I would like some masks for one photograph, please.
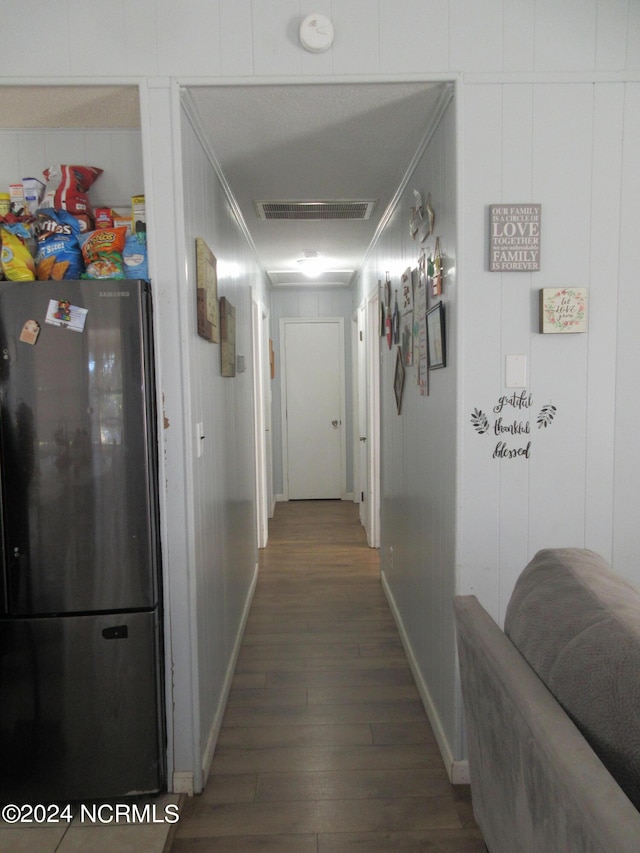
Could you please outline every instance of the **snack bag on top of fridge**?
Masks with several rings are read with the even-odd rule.
[[[81,277],[88,279],[123,279],[127,278],[124,268],[123,251],[125,247],[126,235],[126,228],[122,227],[93,230],[80,236],[80,242],[86,270]]]
[[[3,274],[8,281],[31,281],[35,279],[35,262],[26,243],[30,238],[30,233],[23,223],[10,224],[5,222],[0,225],[0,239],[2,246],[0,253],[0,260]]]
[[[76,217],[64,210],[55,210],[51,208],[43,208],[38,211],[38,248],[36,256],[36,276],[39,281],[51,280],[78,279],[84,270],[84,263],[79,241],[81,227]]]
[[[103,170],[99,168],[73,165],[61,165],[47,168],[43,173],[47,181],[41,206],[58,210],[63,209],[74,215],[93,217],[93,211],[87,193],[90,187],[101,174]]]

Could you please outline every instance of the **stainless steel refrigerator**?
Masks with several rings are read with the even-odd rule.
[[[150,285],[144,281],[92,281],[0,282],[0,445],[2,573],[0,579],[0,802],[53,802],[109,798],[162,790],[165,780],[162,615],[158,509],[157,448]]]

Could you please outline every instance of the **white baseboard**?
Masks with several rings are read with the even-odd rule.
[[[433,731],[446,769],[452,784],[469,784],[469,770],[467,761],[455,760],[439,716],[432,699],[427,685],[421,673],[399,611],[383,570],[381,574],[382,585],[399,633],[422,701]]]
[[[450,778],[451,783],[455,785],[470,785],[470,780],[469,765],[467,760],[461,760],[457,761],[454,761],[451,767]]]
[[[277,494],[273,496],[275,502],[286,502],[290,499],[283,494]],[[341,496],[341,500],[350,501],[354,500],[354,492],[346,492]]]
[[[172,792],[178,794],[185,794],[189,796],[194,796],[194,774],[190,771],[175,771],[172,775]]]
[[[253,576],[240,623],[229,663],[227,669],[218,707],[211,726],[202,758],[202,786],[199,790],[203,788],[209,775],[220,730],[242,641],[258,577],[258,564],[256,563]]]

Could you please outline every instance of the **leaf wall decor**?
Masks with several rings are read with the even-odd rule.
[[[490,425],[486,414],[476,408],[473,412],[471,417],[471,421],[476,431],[480,434],[484,434],[488,432],[490,428]]]
[[[538,429],[543,427],[546,428],[552,423],[557,411],[556,407],[551,404],[546,404],[541,410],[537,418]]]

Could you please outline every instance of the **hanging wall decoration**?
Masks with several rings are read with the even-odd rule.
[[[400,341],[400,318],[398,302],[398,293],[396,289],[395,294],[395,298],[393,311],[392,318],[392,323],[393,343],[397,345]]]
[[[386,276],[384,292],[385,318],[385,331],[388,347],[391,350],[393,343],[393,323],[391,305],[391,284],[389,274],[387,271]]]
[[[428,365],[430,370],[446,367],[446,347],[444,306],[441,300],[432,308],[427,313],[426,319],[427,327],[428,359]]]
[[[422,243],[433,231],[435,219],[435,214],[431,205],[431,194],[429,193],[427,199],[426,214],[423,205],[422,195],[417,190],[413,190],[415,205],[411,208],[410,231],[412,239],[419,239]]]
[[[203,238],[196,238],[196,270],[197,292],[197,329],[198,335],[213,343],[219,343],[219,314],[217,292],[217,261]]]
[[[426,257],[425,251],[421,251],[418,266],[418,281],[415,294],[415,310],[414,315],[417,320],[417,361],[418,365],[417,378],[420,395],[424,396],[428,395],[429,388],[427,342],[426,318],[427,306],[427,290]]]
[[[221,297],[220,302],[221,368],[221,375],[224,377],[235,377],[236,373],[236,337],[235,308],[225,297]]]
[[[436,238],[434,253],[431,262],[430,277],[431,275],[431,294],[434,298],[442,294],[443,284],[443,265],[441,249],[440,238]]]
[[[540,265],[541,204],[503,204],[490,206],[490,271],[539,271]]]
[[[378,283],[379,290],[378,295],[378,320],[379,336],[382,337],[385,335],[385,316],[384,293],[381,279]]]
[[[412,280],[411,268],[407,267],[403,273],[401,279],[401,305],[400,309],[402,315],[414,310],[414,305],[413,282]]]
[[[400,415],[401,411],[402,400],[405,376],[405,369],[401,350],[399,346],[397,349],[396,363],[394,377],[394,391],[396,402],[398,415]]]
[[[419,296],[419,280],[420,280],[418,267],[414,267],[411,271],[412,284],[414,297],[414,308],[412,314],[412,327],[411,331],[412,347],[412,364],[418,364],[419,356],[418,348],[419,326],[418,300]]]
[[[417,237],[419,227],[423,218],[422,197],[420,193],[416,190],[413,191],[415,205],[411,209],[411,213],[409,231],[411,238],[415,240]]]
[[[532,422],[534,417],[538,429],[546,430],[551,427],[557,414],[557,407],[551,403],[544,404],[534,416],[533,411],[533,395],[525,389],[508,395],[500,395],[487,414],[483,409],[475,408],[471,414],[470,421],[476,433],[481,436],[488,436],[492,441],[492,459],[504,460],[530,459],[532,454]]]
[[[587,288],[545,288],[540,290],[540,332],[544,334],[551,334],[581,333],[587,331]]]
[[[413,280],[411,268],[407,267],[401,277],[400,339],[405,367],[413,365],[413,325],[414,303]]]

